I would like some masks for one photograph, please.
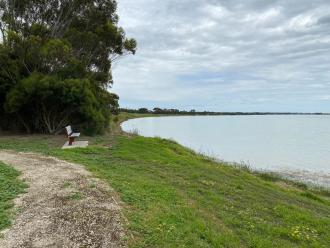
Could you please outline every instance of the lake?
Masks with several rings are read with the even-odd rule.
[[[225,161],[247,164],[254,169],[278,172],[289,177],[323,185],[330,186],[330,116],[322,115],[271,115],[253,116],[191,116],[138,118],[127,121],[122,124],[122,129],[127,132],[137,131],[139,135],[150,137],[160,137],[174,140],[181,144],[194,150]]]

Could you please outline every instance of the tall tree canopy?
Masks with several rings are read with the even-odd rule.
[[[106,91],[112,86],[111,65],[113,61],[126,54],[134,54],[136,49],[136,41],[125,37],[124,30],[118,26],[117,4],[115,0],[0,0],[0,31],[2,35],[2,40],[0,44],[0,128],[5,129],[23,129],[29,132],[57,133],[66,124],[78,125],[87,132],[101,132],[108,124],[111,110],[118,106],[118,97]]]

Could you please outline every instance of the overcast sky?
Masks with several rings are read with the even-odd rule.
[[[135,38],[138,43],[137,55],[125,57],[115,64],[113,73],[115,82],[112,91],[119,93],[121,106],[133,108],[146,107],[155,107],[223,111],[275,111],[330,112],[330,0],[262,0],[161,0],[118,0],[119,7],[120,25],[126,30],[127,36]]]

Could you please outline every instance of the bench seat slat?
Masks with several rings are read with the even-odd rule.
[[[71,133],[71,134],[67,136],[69,137],[79,137],[80,135],[80,133]]]

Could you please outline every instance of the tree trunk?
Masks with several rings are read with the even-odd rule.
[[[29,126],[24,120],[19,113],[18,115],[17,113],[18,119],[24,127],[26,131],[27,134],[31,134],[32,133],[30,127]]]

